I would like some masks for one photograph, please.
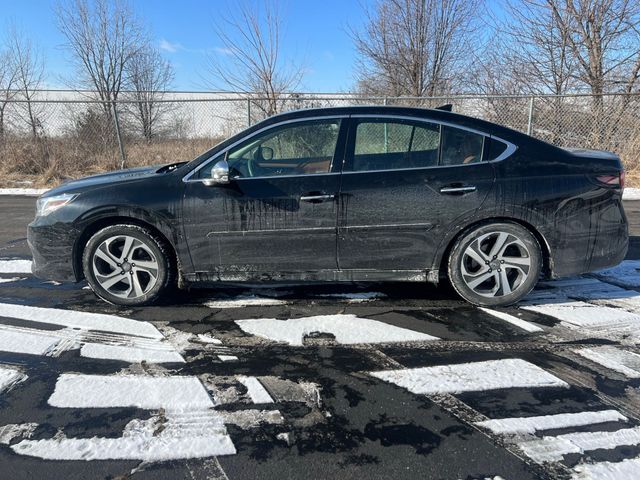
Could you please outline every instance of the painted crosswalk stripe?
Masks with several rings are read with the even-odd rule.
[[[625,459],[620,462],[604,462],[580,464],[574,468],[574,473],[571,480],[628,480],[638,478],[638,472],[640,472],[640,458],[633,458],[631,459]]]
[[[572,453],[577,453],[581,454],[585,452],[600,449],[611,449],[622,446],[640,445],[640,427],[635,427],[613,431],[583,432],[554,436],[545,436],[539,439],[524,442],[517,444],[527,456],[539,463],[562,460],[564,455]]]
[[[245,386],[248,390],[248,394],[253,402],[257,404],[266,403],[274,403],[272,398],[264,387],[256,377],[238,376],[237,380]]]
[[[606,422],[627,421],[627,418],[617,411],[613,410],[602,410],[604,411],[568,413],[518,418],[518,417],[511,418],[495,419],[477,422],[476,425],[488,429],[494,433],[499,434],[533,434],[537,431],[572,427],[603,423]]]
[[[483,307],[479,307],[480,310],[502,320],[511,324],[523,330],[532,333],[545,331],[543,329],[531,323],[509,314],[499,311]]]
[[[511,388],[570,387],[567,383],[533,364],[520,359],[503,359],[470,363],[444,365],[428,367],[372,372],[370,374],[375,377],[397,385],[417,394],[432,394],[447,393],[452,394],[464,392]]]

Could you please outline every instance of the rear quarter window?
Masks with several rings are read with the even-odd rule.
[[[481,162],[485,136],[477,133],[449,126],[443,126],[442,131],[442,149],[440,165],[445,166],[461,165]]]

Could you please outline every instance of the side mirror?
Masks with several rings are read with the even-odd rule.
[[[211,172],[211,177],[203,180],[204,185],[209,186],[221,185],[230,183],[229,176],[229,166],[225,158],[217,162],[214,166]]]

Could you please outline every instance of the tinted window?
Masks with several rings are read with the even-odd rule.
[[[468,131],[446,126],[442,127],[442,151],[440,164],[445,166],[454,165],[459,165],[480,162],[482,158],[483,142],[485,136]]]
[[[488,144],[485,148],[485,158],[488,160],[493,160],[499,157],[507,148],[507,144],[504,143],[496,139],[492,138],[486,138],[484,142]]]
[[[437,166],[440,132],[439,125],[424,123],[364,121],[358,123],[356,131],[353,163],[352,170],[359,171],[397,169]]]
[[[330,171],[332,161],[336,147],[340,126],[340,120],[300,122],[288,125],[273,128],[252,138],[229,151],[227,158],[231,177],[254,177],[326,173]],[[215,160],[200,171],[200,178],[208,177]]]

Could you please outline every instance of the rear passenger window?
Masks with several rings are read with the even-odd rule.
[[[482,158],[484,136],[482,135],[453,127],[443,126],[442,139],[442,152],[440,164],[443,166],[460,165],[480,162]]]
[[[434,166],[438,165],[438,158],[440,138],[440,125],[426,123],[366,121],[358,124],[356,132],[354,155],[352,170],[359,171],[417,168]]]

